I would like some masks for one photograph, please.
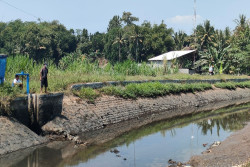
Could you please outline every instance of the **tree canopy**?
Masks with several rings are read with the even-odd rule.
[[[141,25],[137,24],[140,19],[129,12],[123,12],[122,16],[116,15],[111,18],[107,28],[107,32],[96,32],[92,34],[86,29],[68,29],[62,24],[57,21],[47,22],[25,22],[18,20],[7,22],[0,22],[0,52],[15,56],[16,55],[25,55],[30,57],[37,61],[44,61],[47,59],[53,60],[56,64],[64,57],[71,53],[74,53],[94,61],[101,58],[106,59],[112,63],[127,60],[132,60],[138,62],[146,61],[150,58],[169,51],[176,50],[181,50],[187,47],[193,49],[197,49],[199,54],[198,60],[195,64],[194,68],[206,71],[212,63],[218,72],[235,74],[238,73],[250,73],[250,22],[245,15],[239,15],[239,18],[235,19],[236,26],[232,31],[228,27],[224,30],[215,29],[209,20],[205,20],[203,24],[198,25],[194,31],[197,35],[195,33],[188,35],[182,31],[175,32],[163,21],[159,24],[152,24],[145,20]]]

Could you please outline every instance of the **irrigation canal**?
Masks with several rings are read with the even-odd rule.
[[[91,146],[86,149],[79,149],[75,146],[67,142],[56,142],[28,151],[23,150],[10,155],[0,160],[1,164],[9,164],[5,162],[12,159],[12,163],[8,163],[14,167],[53,167],[102,167],[106,166],[111,167],[165,167],[169,165],[168,161],[170,159],[181,162],[187,162],[191,156],[200,154],[207,149],[210,145],[216,141],[223,141],[231,134],[236,131],[242,129],[247,122],[250,122],[250,103],[238,106],[225,108],[219,110],[201,113],[184,117],[167,120],[151,124],[132,131],[125,134],[114,140],[99,146]]]

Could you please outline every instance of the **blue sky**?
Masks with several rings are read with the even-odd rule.
[[[119,15],[122,16],[123,11],[128,11],[141,20],[137,23],[140,24],[145,20],[149,21],[154,24],[159,24],[163,19],[168,27],[172,27],[175,31],[182,30],[189,34],[192,32],[193,26],[194,0],[114,0],[0,0],[0,21],[8,22],[12,20],[19,19],[26,21],[37,21],[36,17],[40,18],[44,21],[48,21],[57,20],[68,28],[79,29],[87,28],[92,33],[97,31],[101,32],[105,32],[107,28],[109,20],[115,15]],[[212,25],[219,29],[223,29],[228,25],[232,31],[235,26],[234,20],[238,18],[239,14],[245,14],[249,20],[250,16],[250,0],[197,0],[197,24],[202,22],[207,19],[210,20]]]

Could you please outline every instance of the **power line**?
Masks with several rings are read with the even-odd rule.
[[[39,21],[44,19],[41,19],[41,18],[34,15],[19,8],[3,0],[0,0],[0,1],[13,8],[15,8],[15,9],[20,11],[24,13],[37,19]]]

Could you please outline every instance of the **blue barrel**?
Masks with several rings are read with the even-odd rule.
[[[1,54],[0,55],[0,84],[3,84],[4,82],[5,73],[7,60],[7,55]]]

